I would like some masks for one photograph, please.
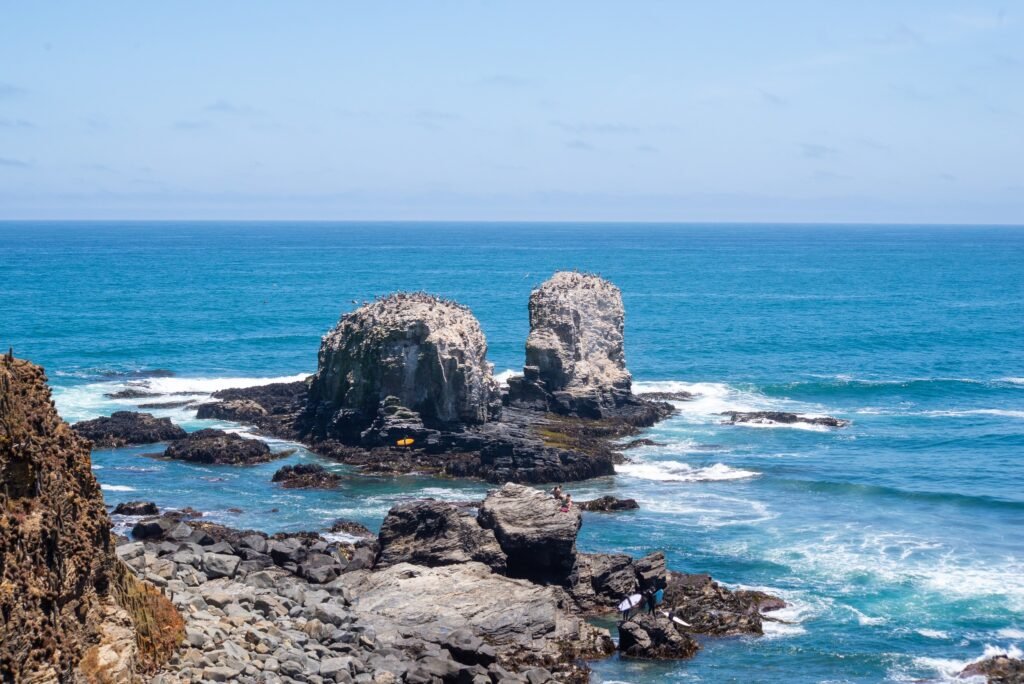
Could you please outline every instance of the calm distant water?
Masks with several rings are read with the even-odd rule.
[[[497,373],[522,366],[529,291],[559,268],[600,272],[621,286],[627,310],[627,359],[640,389],[679,388],[701,395],[648,435],[668,446],[643,448],[614,476],[569,487],[577,499],[607,492],[640,500],[641,512],[615,516],[587,515],[579,544],[584,550],[667,551],[673,568],[709,572],[730,585],[764,587],[793,603],[766,637],[706,641],[704,651],[689,663],[641,664],[609,660],[595,665],[595,681],[814,682],[946,681],[966,662],[994,650],[1024,648],[1024,230],[1009,228],[398,224],[30,224],[0,223],[0,345],[46,366],[62,414],[70,422],[133,406],[102,395],[132,382],[198,397],[217,388],[312,372],[321,335],[355,304],[396,289],[430,291],[470,305],[484,327]],[[395,500],[418,496],[460,499],[484,492],[484,485],[413,477],[392,479],[349,477],[337,492],[285,492],[267,481],[282,462],[247,469],[185,466],[144,457],[153,447],[94,452],[94,465],[109,503],[144,497],[166,507],[191,505],[228,524],[273,530],[315,528],[341,516],[377,526]],[[721,426],[718,411],[765,408],[824,413],[852,419],[852,427],[839,431]],[[179,408],[159,411],[192,429],[211,424]],[[169,369],[176,375],[145,380],[133,372]],[[287,460],[316,459],[302,450]]]

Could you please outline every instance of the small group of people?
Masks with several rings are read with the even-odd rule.
[[[560,508],[561,512],[568,512],[572,506],[572,498],[570,493],[564,493],[560,485],[556,485],[551,492],[553,497],[562,504]]]
[[[640,593],[625,598],[620,604],[620,609],[622,613],[622,621],[627,621],[638,607],[642,611],[645,607],[648,613],[653,615],[663,596],[663,591],[650,587]]]

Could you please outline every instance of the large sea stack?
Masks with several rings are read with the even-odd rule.
[[[369,303],[342,317],[336,327],[322,338],[317,372],[311,381],[306,419],[307,430],[315,435],[336,437],[350,441],[372,439],[361,433],[376,422],[374,435],[387,434],[388,424],[398,421],[403,434],[412,434],[417,430],[486,423],[500,412],[500,395],[486,356],[486,340],[477,320],[467,307],[423,293],[396,293]]]
[[[0,681],[130,681],[140,672],[154,667],[172,652],[182,637],[182,618],[156,589],[131,575],[115,554],[108,517],[98,483],[92,473],[88,441],[76,434],[55,412],[42,368],[8,354],[0,362],[0,529]]]
[[[563,271],[555,274],[531,293],[529,303],[530,331],[526,344],[524,375],[510,378],[508,400],[511,405],[592,419],[616,417],[631,419],[639,424],[650,424],[664,415],[664,411],[636,398],[631,391],[632,379],[625,363],[624,340],[625,313],[620,289],[610,282],[594,274]]]

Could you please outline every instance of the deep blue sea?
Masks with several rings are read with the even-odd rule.
[[[666,552],[674,569],[709,572],[728,585],[766,588],[792,604],[764,637],[709,640],[691,662],[647,664],[609,660],[593,665],[597,682],[831,682],[948,681],[968,661],[999,650],[1019,653],[1024,644],[1024,230],[999,227],[527,224],[0,223],[0,345],[45,366],[62,416],[72,422],[159,399],[114,402],[102,395],[132,384],[197,400],[216,389],[313,372],[320,336],[357,303],[394,290],[425,290],[463,302],[480,318],[498,374],[522,367],[529,291],[559,268],[595,271],[621,286],[627,311],[626,357],[639,389],[684,389],[700,395],[648,435],[668,446],[641,448],[616,476],[569,486],[577,500],[605,493],[637,498],[641,511],[611,516],[587,513],[579,545],[586,551]],[[109,503],[142,498],[166,507],[192,506],[229,525],[276,530],[318,528],[341,516],[376,527],[394,502],[419,496],[460,499],[486,491],[483,484],[424,478],[368,478],[351,472],[338,492],[284,491],[268,481],[282,461],[250,468],[189,466],[145,457],[158,446],[93,452],[93,464]],[[721,426],[720,411],[769,408],[836,415],[853,421],[843,430]],[[192,429],[211,424],[187,409],[154,410]],[[301,450],[284,462],[317,458]],[[157,368],[175,375],[147,377]]]

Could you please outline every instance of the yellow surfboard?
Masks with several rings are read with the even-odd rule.
[[[397,440],[396,444],[399,446],[410,446],[414,443],[414,439],[408,437]]]

